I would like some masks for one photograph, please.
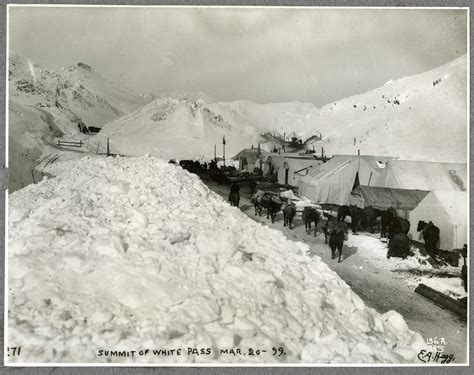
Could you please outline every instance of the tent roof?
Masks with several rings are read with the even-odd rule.
[[[452,190],[463,191],[466,189],[467,175],[467,164],[461,163],[448,163],[419,161],[393,160],[388,163],[387,168],[384,185],[390,187],[409,189],[434,190]]]
[[[354,203],[358,200],[363,200],[366,207],[371,206],[378,209],[386,209],[390,207],[401,210],[413,210],[425,197],[430,191],[389,188],[360,185],[360,186],[353,190],[351,194],[349,203]]]
[[[239,160],[240,156],[248,159],[248,161],[253,162],[260,158],[262,158],[269,153],[260,149],[260,155],[258,154],[259,152],[258,148],[251,148],[249,149],[244,149],[234,156],[233,155],[232,160]]]
[[[386,162],[393,159],[392,157],[387,157],[367,155],[361,155],[360,157],[356,155],[335,155],[332,159],[316,168],[307,174],[304,179],[307,183],[318,180],[327,178],[337,173],[350,165],[357,165],[357,163],[362,162],[377,170],[384,170]]]
[[[322,163],[322,162],[315,159],[291,158],[285,158],[283,161],[283,167],[286,168],[290,168],[296,171],[300,171],[304,169],[317,166]]]

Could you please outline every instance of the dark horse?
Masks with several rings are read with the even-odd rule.
[[[351,218],[352,233],[357,233],[360,220],[361,220],[363,211],[362,210],[362,209],[356,206],[352,205],[351,206],[343,205],[338,209],[337,220],[338,222],[342,222],[345,221],[346,216],[350,216]]]
[[[288,224],[289,229],[292,229],[293,227],[292,223],[294,218],[296,214],[296,207],[294,204],[290,203],[289,204],[285,204],[282,210],[283,212],[284,224],[282,225],[286,226]]]
[[[371,233],[374,233],[374,228],[376,221],[377,218],[381,216],[382,212],[380,210],[376,209],[371,206],[369,206],[364,208],[361,212],[361,216],[359,222],[359,228],[360,226],[363,230],[367,230]]]
[[[337,221],[336,217],[326,212],[323,212],[323,216],[324,216],[322,225],[321,226],[323,232],[325,236],[325,244],[329,243],[328,242],[329,236],[329,230],[330,222],[337,222]],[[334,223],[332,223],[331,226],[334,226]]]
[[[389,242],[393,239],[396,234],[402,233],[406,235],[408,234],[410,227],[410,222],[407,220],[397,216],[397,217],[392,220],[389,227],[388,236]]]
[[[316,237],[317,231],[317,225],[320,219],[320,215],[316,208],[309,206],[305,206],[302,215],[303,222],[305,223],[305,229],[309,235],[311,228],[311,223],[313,222],[315,226],[315,230],[314,234]]]
[[[329,247],[330,245],[332,255],[331,258],[334,259],[336,258],[336,248],[339,252],[339,256],[338,263],[342,262],[341,258],[342,256],[343,243],[347,238],[348,228],[347,230],[347,225],[344,221],[339,222],[336,220],[328,220],[328,226],[327,230],[329,234]]]
[[[418,222],[417,230],[418,232],[422,231],[422,233],[425,243],[425,248],[428,253],[432,256],[436,254],[438,249],[440,237],[440,232],[439,228],[434,225],[431,221],[427,223],[423,221]]]
[[[282,201],[277,197],[273,197],[269,192],[265,192],[258,191],[252,198],[252,202],[255,208],[255,215],[262,216],[262,209],[265,208],[267,209],[267,219],[271,218],[273,224],[277,214],[280,210],[282,205]]]
[[[274,223],[276,218],[276,214],[280,211],[282,206],[282,202],[279,197],[269,196],[269,199],[262,199],[262,206],[267,209],[267,220],[270,216],[272,223]]]

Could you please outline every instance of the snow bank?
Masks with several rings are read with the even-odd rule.
[[[434,289],[451,297],[455,299],[460,299],[468,296],[468,294],[465,290],[463,286],[462,280],[460,277],[446,278],[424,276],[420,278],[420,282]]]
[[[414,289],[421,283],[449,296],[456,299],[462,298],[467,296],[460,277],[461,268],[448,265],[435,269],[428,261],[429,256],[423,256],[415,246],[411,246],[410,253],[412,254],[406,259],[395,257],[387,259],[386,256],[388,250],[387,243],[380,240],[379,235],[372,235],[367,234],[350,235],[348,240],[344,243],[350,247],[356,247],[359,255],[371,261],[371,263],[383,268],[388,272],[394,272],[400,274],[399,278],[405,282]]]
[[[368,307],[320,258],[307,256],[307,245],[287,240],[281,232],[254,222],[208,189],[197,177],[163,161],[151,157],[135,158],[88,157],[76,162],[65,162],[52,165],[50,172],[58,176],[12,193],[9,204],[8,345],[22,345],[21,357],[9,357],[9,361],[34,362],[191,362],[392,363],[413,362],[423,343],[421,336],[409,330],[402,317],[394,311],[381,315]],[[182,355],[117,357],[98,356],[98,350],[178,349],[186,351]],[[257,356],[220,354],[220,350],[239,347],[245,352],[250,348],[268,350]],[[209,355],[186,354],[188,348],[211,348]],[[286,355],[272,356],[272,347],[282,347]]]

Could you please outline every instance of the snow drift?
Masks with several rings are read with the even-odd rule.
[[[9,357],[9,361],[36,362],[249,362],[328,363],[397,363],[414,362],[423,342],[420,335],[409,330],[403,318],[393,310],[382,315],[368,307],[320,258],[307,256],[307,245],[287,240],[282,233],[256,223],[209,190],[196,176],[156,158],[120,158],[88,157],[79,161],[52,164],[50,172],[58,176],[12,193],[9,201],[8,296],[8,346],[22,345],[22,357]],[[189,347],[211,347],[210,355],[153,356],[110,358],[98,357],[98,350],[183,349]],[[266,348],[260,356],[235,356],[220,354],[220,348]],[[284,347],[285,356],[272,356],[272,347]]]

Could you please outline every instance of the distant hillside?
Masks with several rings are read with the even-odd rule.
[[[282,147],[282,137],[285,133],[284,129],[299,129],[298,120],[305,117],[308,111],[315,111],[313,104],[291,103],[260,104],[244,101],[229,103],[208,103],[194,94],[190,95],[181,94],[181,99],[161,98],[128,115],[111,122],[105,126],[97,138],[102,139],[109,138],[115,152],[131,155],[142,155],[146,153],[159,154],[166,158],[187,158],[212,157],[214,153],[214,145],[217,145],[218,156],[222,156],[222,138],[226,138],[227,157],[233,156],[243,148],[248,148],[259,143],[263,149],[270,150]],[[290,137],[290,131],[286,131],[286,137]]]
[[[99,127],[144,105],[150,100],[147,96],[138,95],[106,79],[86,64],[79,63],[62,72],[55,72],[44,68],[30,60],[10,52],[9,61],[9,157],[11,173],[10,190],[11,192],[32,181],[31,170],[43,153],[53,151],[50,146],[55,136],[63,135],[70,139],[79,139],[84,137],[77,124]]]
[[[311,136],[314,129],[305,121],[315,116],[318,111],[317,107],[310,103],[302,103],[296,102],[260,104],[244,100],[239,101],[216,103],[210,104],[209,107],[214,111],[226,117],[233,118],[239,121],[243,121],[251,123],[264,132],[272,132],[277,133],[288,138],[292,135],[304,138]]]
[[[384,86],[363,94],[347,98],[327,105],[301,123],[302,129],[316,129],[322,133],[324,138],[322,145],[328,153],[355,154],[359,148],[363,154],[395,156],[410,160],[467,162],[467,57],[463,56],[447,64],[424,73],[388,82]]]
[[[326,154],[368,154],[399,157],[404,159],[452,162],[467,162],[467,56],[463,56],[443,66],[421,74],[388,82],[383,86],[363,94],[340,100],[318,109],[313,104],[296,102],[259,104],[244,100],[232,102],[219,102],[204,93],[175,91],[170,97],[150,94],[137,94],[105,78],[85,63],[78,63],[61,72],[49,71],[20,56],[11,53],[9,67],[10,159],[12,164],[19,164],[12,170],[29,170],[35,159],[46,152],[53,138],[59,134],[78,139],[85,136],[78,129],[78,123],[103,128],[93,140],[104,145],[109,137],[112,152],[137,156],[149,153],[168,158],[208,158],[213,156],[216,144],[218,157],[222,155],[222,139],[226,138],[226,158],[231,157],[242,149],[260,144],[262,149],[269,151],[284,147],[294,136],[296,149],[313,149],[319,154],[323,146]],[[28,180],[28,176],[18,176],[19,180]]]
[[[99,140],[110,139],[112,151],[129,155],[142,155],[146,153],[151,153],[167,158],[189,158],[212,157],[214,153],[214,145],[216,145],[219,156],[222,155],[222,143],[224,135],[226,139],[227,157],[231,157],[243,148],[248,147],[252,144],[256,145],[259,137],[259,130],[249,123],[242,123],[238,126],[234,125],[221,115],[212,111],[202,100],[195,101],[169,99],[158,99],[142,108],[107,124],[96,137]]]
[[[287,140],[293,137],[306,141],[302,148],[315,149],[319,154],[323,146],[326,154],[357,154],[358,149],[363,154],[368,154],[399,157],[404,159],[455,162],[467,162],[467,86],[466,81],[467,57],[463,56],[443,66],[424,73],[388,82],[383,86],[363,94],[337,101],[318,109],[312,104],[294,102],[288,103],[259,104],[248,101],[206,103],[195,95],[181,95],[181,100],[160,99],[130,115],[119,119],[106,126],[102,135],[108,134],[119,152],[138,154],[159,152],[176,157],[212,156],[214,144],[220,145],[223,135],[227,137],[229,154],[258,143],[266,150],[282,147],[283,135]]]

